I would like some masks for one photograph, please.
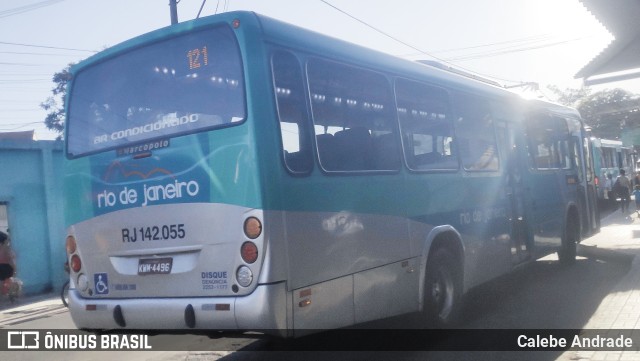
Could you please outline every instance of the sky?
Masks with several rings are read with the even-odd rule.
[[[250,10],[328,35],[411,60],[433,59],[490,78],[509,87],[532,82],[540,84],[541,92],[533,92],[527,87],[517,87],[512,89],[528,92],[528,96],[553,98],[546,85],[578,88],[582,83],[573,76],[611,43],[613,37],[578,0],[367,0],[205,0],[180,0],[178,7],[179,22],[195,19],[202,5],[201,17],[237,10]],[[54,139],[57,134],[47,130],[44,125],[45,111],[38,106],[51,95],[53,74],[76,62],[133,37],[170,25],[169,0],[26,0],[16,1],[0,0],[0,132],[34,130],[38,139]],[[640,80],[606,84],[606,88],[619,87],[640,94]]]

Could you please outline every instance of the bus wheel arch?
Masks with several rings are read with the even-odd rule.
[[[444,328],[454,326],[459,319],[462,304],[464,268],[462,243],[458,233],[453,230],[439,233],[433,238],[428,251],[423,275],[422,308],[423,320],[426,326]]]
[[[577,245],[581,240],[581,226],[580,215],[576,206],[570,206],[568,209],[564,224],[564,228],[562,236],[560,248],[557,253],[560,264],[567,266],[574,264],[576,259],[577,251]]]

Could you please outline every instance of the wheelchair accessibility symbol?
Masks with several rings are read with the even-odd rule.
[[[107,273],[96,273],[94,275],[95,293],[98,294],[107,294],[109,293],[108,282],[108,278]]]

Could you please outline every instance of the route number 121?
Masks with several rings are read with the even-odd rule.
[[[195,69],[208,65],[208,53],[207,48],[205,45],[204,47],[190,50],[187,52],[187,56],[189,64],[189,70]]]

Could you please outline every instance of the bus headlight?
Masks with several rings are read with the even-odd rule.
[[[240,285],[240,286],[244,287],[248,287],[252,282],[253,278],[253,276],[252,272],[249,267],[245,266],[242,266],[237,269],[236,275],[236,279]]]

